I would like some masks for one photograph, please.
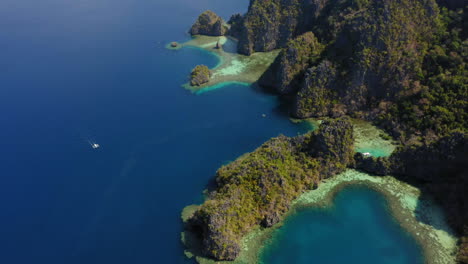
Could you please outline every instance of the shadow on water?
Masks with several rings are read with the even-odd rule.
[[[466,190],[468,189],[468,169],[465,164],[468,160],[468,148],[463,143],[449,150],[450,155],[441,155],[436,151],[425,156],[420,153],[401,154],[396,158],[404,161],[404,173],[398,172],[391,173],[394,177],[415,187],[420,190],[420,195],[416,203],[415,215],[418,221],[453,235],[459,236],[463,234],[468,218],[468,194]],[[442,147],[437,145],[435,149],[439,149]]]
[[[465,221],[466,223],[468,207],[465,203],[466,199],[467,181],[457,183],[437,182],[424,182],[411,179],[406,176],[396,176],[401,180],[420,189],[421,194],[417,202],[415,213],[418,221],[431,226],[439,230],[444,231],[453,236],[458,236],[462,234]],[[453,171],[447,171],[447,174],[459,175],[458,179],[468,178],[467,171],[458,173]]]

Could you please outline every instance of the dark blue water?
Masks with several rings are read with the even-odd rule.
[[[304,209],[286,220],[285,225],[276,231],[270,243],[263,252],[262,259],[264,263],[273,264],[280,264],[289,263],[294,264],[317,263],[338,264],[347,263],[370,264],[413,264],[424,263],[421,251],[415,240],[406,233],[401,228],[392,218],[387,209],[387,205],[383,196],[376,192],[365,187],[353,186],[343,190],[335,197],[334,204],[329,208]]]
[[[252,150],[271,137],[283,133],[290,136],[305,132],[306,126],[293,124],[280,112],[277,99],[241,85],[232,85],[195,96],[181,87],[190,71],[196,64],[217,65],[217,57],[195,48],[171,51],[163,47],[171,41],[184,41],[189,38],[185,33],[198,14],[209,8],[226,18],[233,13],[246,11],[248,0],[173,0],[169,1],[93,0],[1,0],[0,7],[0,263],[12,264],[117,263],[185,263],[180,242],[180,213],[183,206],[202,201],[201,193],[220,165],[234,159],[241,154]],[[88,141],[98,142],[102,148],[92,149]]]

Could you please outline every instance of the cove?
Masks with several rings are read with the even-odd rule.
[[[413,238],[401,228],[388,211],[387,203],[381,194],[364,186],[348,186],[337,194],[333,200],[333,205],[327,208],[310,208],[300,210],[286,220],[283,226],[274,232],[271,239],[262,253],[261,263],[269,264],[292,263],[298,264],[307,263],[358,263],[362,264],[371,263],[408,264],[424,263],[421,249]]]

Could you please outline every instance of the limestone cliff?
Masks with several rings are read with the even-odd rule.
[[[225,34],[227,30],[227,28],[223,19],[213,12],[208,10],[204,12],[199,16],[197,20],[192,26],[190,30],[190,35],[198,35],[217,36],[221,36]]]
[[[307,69],[312,62],[318,58],[323,49],[323,47],[312,32],[308,32],[289,41],[279,55],[273,64],[265,74],[259,80],[260,85],[272,88],[277,92],[281,94],[288,94],[297,90],[298,87],[302,80]]]
[[[199,86],[209,82],[210,78],[212,74],[208,67],[204,65],[197,65],[192,71],[190,77],[190,85],[193,86]]]
[[[466,128],[468,124],[466,109],[468,105],[466,65],[468,60],[465,47],[467,42],[466,17],[462,9],[452,11],[438,6],[436,0],[310,0],[306,1],[292,0],[251,0],[248,11],[244,16],[236,16],[236,29],[234,34],[239,38],[239,53],[248,54],[258,51],[282,50],[279,56],[259,81],[259,85],[267,87],[289,99],[291,114],[299,118],[349,115],[374,121],[386,129],[395,137],[405,141],[420,141],[419,134],[424,138],[439,137],[454,129]],[[438,1],[458,7],[462,1]]]

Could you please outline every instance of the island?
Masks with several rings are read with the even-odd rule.
[[[259,86],[264,90],[278,95],[285,103],[292,118],[301,119],[313,118],[323,121],[315,131],[293,138],[282,136],[269,140],[257,149],[220,168],[203,204],[186,207],[183,212],[185,230],[182,237],[189,256],[196,256],[199,262],[226,261],[255,262],[259,248],[267,233],[281,224],[282,220],[298,206],[307,206],[326,201],[328,197],[347,184],[364,184],[383,193],[390,202],[391,211],[404,228],[414,235],[423,246],[427,263],[468,263],[468,149],[467,128],[468,84],[466,48],[468,44],[463,1],[422,0],[312,1],[251,0],[246,14],[236,14],[226,23],[211,11],[204,12],[191,28],[193,40],[180,44],[177,48],[192,46],[212,52],[220,58],[220,64],[211,70],[211,76],[203,74],[202,82],[192,82],[185,87],[196,92],[231,82],[239,82]],[[387,133],[374,136],[391,138],[399,147],[388,147],[378,157],[353,145],[361,140],[355,138],[356,127],[349,117],[378,126]],[[403,196],[422,201],[428,198],[442,208],[450,232],[440,233],[430,215],[415,217],[416,206],[408,205]],[[303,202],[312,197],[313,202]]]
[[[212,74],[208,67],[204,65],[197,65],[192,71],[190,78],[190,85],[195,86],[199,86],[209,82],[210,78],[211,78]]]

